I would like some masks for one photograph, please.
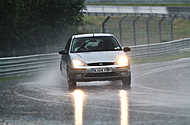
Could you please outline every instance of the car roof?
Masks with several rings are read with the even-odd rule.
[[[93,37],[96,36],[94,37],[99,36],[115,36],[113,34],[103,33],[95,33],[93,34],[83,34],[73,35],[74,38],[80,38],[89,37]]]

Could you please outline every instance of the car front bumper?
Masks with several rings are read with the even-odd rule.
[[[114,80],[120,80],[124,78],[129,77],[131,75],[130,68],[128,67],[121,67],[123,68],[117,67],[108,67],[112,69],[111,71],[107,72],[92,72],[91,69],[95,69],[98,67],[91,67],[91,68],[75,69],[70,69],[69,73],[71,78],[72,78],[72,80],[80,82],[91,81],[97,81]],[[104,68],[106,67],[102,67],[100,68]]]

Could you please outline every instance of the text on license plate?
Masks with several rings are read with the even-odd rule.
[[[112,72],[112,68],[94,68],[90,70],[92,71],[90,72],[98,73],[111,72]]]

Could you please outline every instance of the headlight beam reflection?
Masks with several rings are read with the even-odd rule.
[[[120,94],[119,92],[120,96],[120,114],[121,112],[120,117],[120,125],[128,125],[128,98],[127,91],[125,90],[120,90]]]
[[[74,90],[73,94],[74,98],[74,102],[75,116],[75,125],[83,125],[83,110],[84,96],[84,92],[81,90]]]

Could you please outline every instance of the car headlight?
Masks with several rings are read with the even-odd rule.
[[[129,65],[129,60],[127,56],[125,55],[121,55],[117,57],[119,58],[116,59],[116,65],[119,65],[120,67],[124,67]]]
[[[73,69],[74,68],[81,68],[81,66],[86,66],[84,65],[86,64],[81,61],[77,59],[76,59],[72,60]]]

